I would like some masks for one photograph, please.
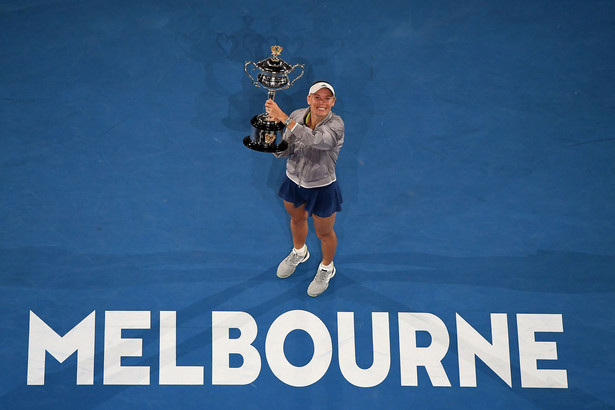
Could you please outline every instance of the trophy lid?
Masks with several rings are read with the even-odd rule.
[[[281,46],[276,46],[271,47],[272,56],[262,60],[255,65],[264,72],[279,73],[289,73],[293,68],[292,66],[278,57],[283,49]]]

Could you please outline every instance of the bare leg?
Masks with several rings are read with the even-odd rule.
[[[318,217],[314,213],[313,218],[315,231],[317,236],[321,241],[322,257],[322,265],[328,265],[332,262],[335,255],[337,244],[337,238],[333,228],[334,226],[336,214],[335,213],[329,217],[325,218]]]
[[[285,207],[291,218],[290,226],[292,234],[293,244],[296,249],[301,249],[305,244],[308,233],[308,221],[307,223],[308,213],[305,209],[305,205],[295,208],[292,203],[285,201],[284,202]]]

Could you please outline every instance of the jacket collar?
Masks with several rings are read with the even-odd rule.
[[[310,112],[310,108],[308,105],[308,107],[304,109],[303,113],[301,115],[303,125],[307,126],[306,121],[307,116]],[[320,122],[319,122],[315,128],[329,121],[333,115],[333,113],[331,110],[324,119]]]

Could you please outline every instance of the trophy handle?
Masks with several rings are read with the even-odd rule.
[[[295,64],[291,69],[289,73],[289,74],[293,72],[296,69],[294,68],[300,67],[301,69],[301,73],[294,79],[291,82],[288,86],[289,87],[291,87],[294,83],[297,80],[303,76],[304,72],[304,65],[302,64]]]
[[[258,68],[257,67],[255,63],[251,61],[249,61],[245,63],[244,68],[245,73],[249,76],[252,81],[252,84],[258,87],[260,87],[260,85],[252,76],[248,71],[247,69],[250,64],[254,66],[254,69]]]

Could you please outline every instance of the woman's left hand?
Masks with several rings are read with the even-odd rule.
[[[269,118],[280,122],[284,122],[288,117],[279,107],[272,99],[268,99],[265,104],[266,110],[266,112],[269,116]]]

